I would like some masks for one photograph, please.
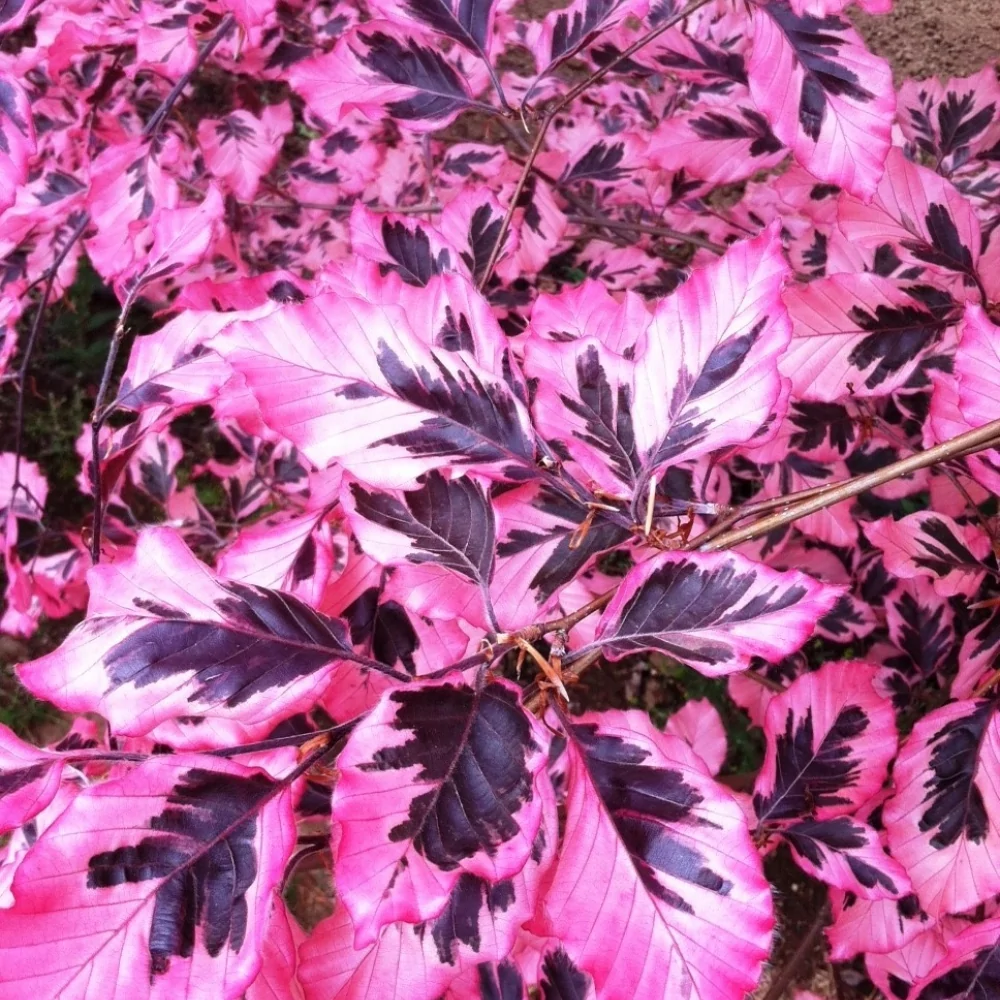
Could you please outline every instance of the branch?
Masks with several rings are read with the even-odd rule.
[[[111,409],[104,407],[119,349],[124,336],[127,317],[144,283],[140,276],[128,292],[116,325],[103,371],[100,385],[91,418],[92,467],[91,472],[94,506],[91,546],[92,563],[96,566],[100,560],[104,510],[99,438],[101,428]],[[142,129],[142,136],[154,140],[182,92],[197,72],[203,67],[209,56],[235,25],[235,17],[227,13],[201,49],[192,68],[181,76]]]
[[[615,58],[575,86],[544,113],[516,186],[483,274],[477,286],[479,291],[483,291],[488,283],[501,253],[517,204],[543,143],[548,129],[554,117],[567,107],[588,88],[602,79],[616,67],[672,27],[706,4],[710,0],[695,0],[685,8],[645,34]]]
[[[920,453],[890,464],[879,470],[826,486],[804,491],[799,494],[751,504],[734,512],[719,526],[715,526],[680,547],[677,551],[719,551],[765,535],[774,529],[918,470],[1000,444],[1000,419]],[[496,636],[499,645],[509,649],[520,638],[531,642],[558,630],[568,630],[583,619],[607,606],[615,596],[617,586],[573,612],[560,618],[530,626],[515,633]],[[567,664],[563,672],[564,677],[578,677],[601,657],[599,648],[586,653],[574,662]],[[525,705],[535,712],[543,703],[543,697],[535,683],[525,690]],[[733,529],[728,527],[737,520],[775,507],[780,509],[743,528]],[[771,690],[779,691],[783,688],[761,675],[748,672],[749,676]],[[490,652],[496,654],[495,646]]]
[[[596,226],[619,231],[632,231],[656,236],[699,247],[720,255],[726,253],[726,247],[708,239],[668,227],[614,219],[602,214],[582,214],[567,216],[569,222],[582,225]]]
[[[921,469],[986,448],[1000,441],[1000,419],[970,431],[918,454],[902,459],[873,472],[858,476],[835,485],[816,496],[795,502],[786,508],[761,519],[746,527],[727,531],[710,540],[703,536],[693,539],[686,548],[702,551],[718,551],[758,538],[796,520]]]
[[[15,461],[13,486],[11,492],[11,504],[12,508],[18,489],[25,489],[19,478],[22,455],[25,397],[26,393],[26,376],[39,335],[43,316],[47,307],[60,268],[73,247],[83,234],[90,220],[89,213],[84,213],[69,235],[63,247],[58,253],[44,276],[44,286],[33,317],[27,342],[24,349],[15,382],[18,394],[15,419],[14,446]]]
[[[149,138],[155,137],[183,91],[194,76],[201,69],[212,52],[226,36],[235,24],[235,17],[228,13],[220,22],[216,29],[201,49],[193,66],[178,79],[166,97],[147,122],[142,131],[143,136]]]
[[[105,420],[112,410],[113,406],[105,407],[105,402],[118,352],[125,333],[125,326],[128,315],[144,283],[140,277],[128,292],[114,330],[91,417],[91,482],[94,500],[91,547],[92,562],[96,566],[100,561],[103,524],[104,500],[102,493],[102,480],[100,446],[100,432]]]
[[[488,283],[499,258],[510,227],[513,215],[525,186],[533,164],[541,149],[547,131],[556,112],[553,110],[546,114],[542,120],[516,185],[486,266],[477,285],[478,290],[482,292]]]

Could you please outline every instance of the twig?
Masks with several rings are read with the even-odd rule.
[[[779,1000],[787,987],[791,984],[798,972],[800,967],[808,956],[827,921],[827,908],[825,903],[819,910],[809,928],[791,957],[771,983],[763,1000]]]
[[[105,410],[105,403],[119,349],[125,333],[125,326],[129,312],[144,283],[140,276],[127,293],[111,341],[91,419],[92,470],[91,477],[94,498],[93,535],[91,542],[92,562],[97,565],[100,559],[104,509],[99,439],[101,428],[110,410]],[[175,84],[142,129],[142,137],[154,139],[184,89],[236,23],[233,15],[227,14],[201,49],[194,64]]]
[[[512,218],[524,189],[534,161],[541,149],[548,128],[556,112],[551,110],[542,120],[521,173],[516,184],[499,231],[483,273],[477,285],[478,291],[483,291],[491,278],[511,225]]]
[[[822,495],[841,486],[841,481],[780,496],[756,501],[750,501],[741,505],[714,524],[694,540],[697,546],[703,545],[712,539],[725,533],[747,517],[763,514],[770,511],[787,509],[799,501]]]
[[[726,252],[725,247],[708,239],[664,226],[659,226],[613,219],[604,215],[581,214],[568,216],[568,222],[584,225],[597,226],[613,230],[638,232],[665,238],[699,247],[720,255]]]
[[[988,447],[1000,438],[1000,419],[917,454],[870,473],[827,486],[805,491],[797,495],[758,502],[756,513],[778,505],[778,511],[743,528],[717,531],[713,527],[680,547],[678,551],[720,551],[764,535],[777,528],[919,469]],[[497,637],[501,644],[515,642],[519,636],[533,641],[559,629],[567,630],[591,614],[604,608],[614,598],[617,587],[604,593],[576,611],[561,618],[527,627],[509,636],[503,635]],[[578,677],[601,657],[600,647],[584,652],[576,662],[566,662],[564,676]],[[525,690],[525,704],[533,711],[541,706],[543,698],[535,685]],[[750,673],[754,680],[777,694],[783,688],[762,675]],[[726,524],[755,512],[752,505],[737,510],[726,519]]]
[[[706,541],[701,537],[692,540],[689,547],[702,551],[718,551],[761,537],[778,528],[898,478],[919,470],[989,446],[1000,437],[1000,419],[922,452],[890,464],[879,470],[855,477],[825,491],[818,496],[797,502],[786,509],[761,519],[746,527],[732,530]]]
[[[233,14],[227,14],[221,21],[213,33],[202,47],[193,66],[179,78],[157,109],[146,123],[141,134],[148,138],[154,138],[185,88],[194,76],[203,66],[210,55],[231,30],[235,23]]]
[[[555,116],[567,107],[588,88],[602,79],[616,67],[669,29],[706,4],[710,0],[693,0],[695,1],[644,35],[616,57],[575,86],[544,113],[539,123],[538,129],[516,185],[486,266],[477,287],[482,292],[488,283],[501,253],[517,205],[535,161],[540,151],[549,127]]]
[[[43,318],[60,268],[71,250],[85,230],[90,218],[88,213],[84,213],[68,237],[64,245],[55,257],[44,278],[44,286],[33,317],[27,342],[23,350],[21,362],[15,381],[17,386],[18,396],[16,406],[14,444],[15,463],[13,484],[11,492],[11,504],[12,508],[18,489],[26,489],[19,479],[22,457],[24,414],[26,391],[26,376],[38,338]]]
[[[100,430],[114,406],[104,407],[119,349],[125,333],[125,326],[130,310],[144,283],[140,278],[127,293],[110,344],[91,418],[91,444],[92,454],[91,481],[94,499],[91,547],[92,562],[95,566],[100,562],[101,539],[103,526],[104,502],[102,492],[102,479],[100,445]]]

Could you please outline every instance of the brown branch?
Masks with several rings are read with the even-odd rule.
[[[201,69],[212,52],[228,34],[235,24],[235,17],[227,13],[201,49],[193,66],[180,77],[142,129],[142,136],[149,138],[155,137],[183,91],[197,72]]]
[[[91,417],[91,482],[94,500],[91,547],[92,562],[95,566],[100,562],[104,507],[100,446],[100,432],[107,417],[113,409],[113,405],[104,407],[118,353],[125,333],[128,315],[144,283],[140,278],[128,292],[114,330]]]
[[[139,276],[128,292],[116,325],[103,371],[100,385],[91,418],[91,433],[92,459],[91,478],[94,499],[93,534],[91,542],[92,561],[96,566],[100,560],[104,508],[99,439],[101,427],[113,407],[104,407],[119,349],[125,333],[125,326],[130,309],[144,284],[143,277]],[[193,66],[182,75],[144,126],[141,135],[149,139],[154,139],[184,89],[205,63],[209,56],[235,25],[234,15],[228,14],[220,21],[213,33],[202,47]]]
[[[488,283],[499,258],[520,198],[535,160],[541,149],[548,128],[556,112],[553,110],[545,115],[541,122],[521,173],[519,177],[485,268],[477,286],[478,290],[482,292]]]
[[[542,115],[535,137],[519,177],[486,266],[477,287],[482,292],[488,283],[499,258],[519,200],[550,125],[555,116],[567,107],[588,88],[602,79],[616,67],[672,27],[706,4],[710,0],[693,0],[695,1],[644,35],[616,57],[575,86]]]
[[[586,213],[579,215],[571,215],[567,217],[569,222],[581,225],[587,225],[621,231],[632,231],[656,236],[699,247],[720,255],[726,252],[725,247],[708,239],[668,227],[613,219],[607,216]]]
[[[718,551],[761,537],[800,518],[821,510],[918,470],[988,447],[1000,439],[1000,419],[922,452],[890,464],[878,470],[845,481],[814,497],[799,501],[746,527],[731,530],[706,541],[703,536],[693,539],[689,547],[701,551]]]
[[[45,274],[43,289],[33,316],[28,338],[23,351],[20,365],[15,380],[18,396],[16,405],[14,443],[15,464],[11,498],[12,508],[19,489],[28,492],[26,487],[19,481],[22,456],[25,401],[26,395],[26,380],[28,368],[39,337],[43,319],[59,270],[72,249],[83,234],[90,220],[89,213],[83,213]]]

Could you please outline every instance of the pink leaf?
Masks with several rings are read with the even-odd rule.
[[[253,201],[261,178],[271,170],[277,160],[285,137],[292,127],[291,111],[287,104],[266,106],[260,118],[245,111],[235,110],[220,120],[205,118],[198,125],[198,143],[210,173],[221,182],[224,188],[243,201]]]
[[[156,406],[171,407],[177,415],[184,409],[212,401],[220,389],[232,376],[232,371],[223,359],[205,348],[205,342],[234,320],[227,313],[204,312],[198,313],[188,312],[166,324],[156,333],[136,338],[116,398],[116,405],[130,410],[144,411],[145,423],[152,424],[150,417],[160,414]]]
[[[22,741],[6,726],[0,725],[0,835],[21,826],[47,806],[58,792],[63,769],[63,759],[57,754],[36,748]]]
[[[863,899],[897,899],[909,894],[910,884],[906,872],[883,848],[877,830],[847,815],[823,820],[804,818],[782,828],[781,834],[791,846],[795,860],[806,872],[836,888],[853,893]]]
[[[356,481],[348,482],[343,497],[343,504],[355,536],[365,552],[384,565],[399,565],[404,582],[408,576],[407,565],[418,566],[417,580],[421,586],[433,588],[435,602],[440,609],[451,605],[457,613],[469,600],[467,591],[470,587],[479,593],[490,627],[498,628],[490,594],[490,583],[493,575],[496,540],[495,515],[486,491],[470,477],[448,480],[431,471],[418,489],[394,495],[366,489]],[[452,599],[451,590],[458,591]]]
[[[696,1000],[728,1000],[754,988],[769,950],[773,919],[770,891],[748,833],[745,815],[730,793],[709,778],[701,762],[682,740],[659,733],[642,712],[610,712],[579,717],[569,727],[567,811],[562,850],[543,897],[538,932],[557,935],[571,959],[593,978],[597,996],[613,998],[686,996]]]
[[[940,924],[926,930],[897,950],[883,954],[866,954],[866,969],[871,979],[887,996],[891,996],[894,989],[898,992],[905,992],[916,1000],[913,988],[947,953],[944,933]]]
[[[406,0],[402,6],[395,0],[375,0],[373,6],[387,17],[399,23],[408,17],[455,41],[484,60],[488,60],[493,37],[493,25],[495,13],[495,0]]]
[[[540,824],[522,870],[496,883],[464,871],[458,873],[436,914],[420,925],[401,922],[391,923],[369,942],[359,947],[347,907],[339,904],[333,916],[319,925],[303,946],[301,976],[307,1000],[374,1000],[436,1000],[453,981],[487,963],[501,962],[511,951],[520,928],[535,910],[543,874],[552,861],[558,836],[555,796],[546,779],[536,784]]]
[[[0,912],[0,998],[24,997],[25,991],[67,998],[230,998],[240,998],[259,972],[272,896],[293,847],[295,835],[290,793],[265,773],[216,758],[178,756],[150,759],[128,774],[83,790],[36,842],[18,868],[12,888],[16,905]]]
[[[1000,418],[1000,328],[993,324],[979,305],[967,304],[960,345],[955,355],[955,374],[958,380],[960,411],[972,427],[978,427]]]
[[[948,80],[943,86],[937,78],[904,81],[899,91],[899,124],[906,138],[927,157],[942,164],[949,174],[982,150],[995,135],[996,108],[1000,105],[1000,85],[991,67],[987,66],[969,77]]]
[[[977,925],[967,927],[947,942],[947,953],[916,984],[915,1000],[972,1000],[981,996],[986,1000],[1000,989],[1000,918],[994,917]]]
[[[631,532],[617,520],[598,518],[588,525],[588,508],[545,484],[533,483],[503,493],[493,502],[497,518],[497,563],[491,593],[499,622],[507,629],[518,628],[535,619],[540,610],[553,606],[560,590],[586,569],[600,553],[616,548],[629,540]]]
[[[162,207],[153,212],[150,221],[153,239],[151,247],[138,266],[118,277],[118,287],[132,292],[137,286],[172,277],[196,264],[205,256],[215,239],[215,234],[223,215],[222,195],[215,186],[211,184],[203,201],[196,205],[176,208]]]
[[[321,522],[324,514],[321,510],[300,515],[293,513],[278,514],[239,530],[237,536],[218,561],[219,576],[229,580],[282,591],[295,595],[313,607],[319,605],[333,567],[333,550],[329,526]]]
[[[36,138],[31,107],[27,96],[21,86],[6,76],[0,80],[0,214],[14,204],[18,188],[27,180],[29,160],[36,154]],[[0,32],[4,27],[0,21]]]
[[[950,691],[952,697],[958,699],[970,699],[985,680],[992,675],[993,667],[1000,652],[1000,612],[995,610],[983,621],[979,622],[963,636],[958,655],[958,671],[952,683]]]
[[[719,261],[699,270],[673,295],[660,304],[648,328],[640,334],[629,359],[613,353],[595,336],[561,345],[533,338],[526,346],[525,373],[540,381],[534,410],[541,433],[567,451],[605,491],[646,507],[649,480],[659,478],[667,467],[728,445],[749,442],[773,413],[782,391],[776,360],[788,343],[790,328],[779,294],[787,272],[776,228],[755,239],[736,245]],[[617,342],[620,333],[608,331]]]
[[[907,869],[923,908],[933,917],[966,911],[1000,892],[1000,873],[994,859],[1000,847],[1000,809],[995,790],[995,775],[1000,772],[1000,727],[991,701],[958,701],[937,709],[918,721],[903,747],[894,768],[896,794],[885,806],[884,817],[889,844],[894,856]]]
[[[626,292],[621,301],[615,299],[601,282],[589,279],[576,286],[563,286],[557,294],[543,293],[536,298],[531,309],[527,336],[552,341],[582,340],[599,332],[601,345],[620,355],[633,346],[651,320],[650,313],[642,299],[633,292]]]
[[[439,223],[441,233],[457,249],[460,260],[465,265],[472,280],[477,286],[483,277],[498,237],[505,213],[504,209],[488,189],[484,187],[468,189],[450,202],[442,214]],[[516,233],[512,227],[505,235],[503,250],[499,259],[515,251],[517,246]]]
[[[17,456],[11,452],[0,452],[0,519],[5,519],[9,511],[18,519],[38,522],[42,518],[48,492],[48,481],[38,464],[25,458],[21,459],[18,474],[19,488],[15,491],[15,470],[17,466]]]
[[[39,0],[6,0],[0,11],[0,33],[5,33],[13,31],[20,27],[36,5]]]
[[[297,976],[299,961],[298,950],[304,936],[288,913],[284,903],[276,893],[272,898],[272,907],[261,955],[261,969],[256,978],[245,993],[245,1000],[304,1000],[304,993]]]
[[[918,577],[898,584],[885,598],[885,616],[891,640],[906,656],[910,662],[905,671],[915,680],[928,678],[936,671],[945,668],[955,641],[954,613],[947,600],[942,598],[927,579]]]
[[[868,540],[882,551],[886,569],[898,579],[912,579],[916,577],[930,577],[937,592],[943,597],[975,593],[986,574],[985,558],[992,553],[990,537],[976,524],[959,524],[948,517],[927,511],[912,514],[900,519],[884,518],[866,525],[863,529]]]
[[[337,458],[350,471],[373,486],[411,487],[423,472],[450,465],[500,474],[533,462],[534,445],[524,406],[501,378],[460,353],[431,348],[420,342],[399,310],[323,294],[300,306],[288,306],[260,320],[239,322],[212,343],[245,378],[269,426],[292,440],[321,469]]]
[[[439,915],[463,874],[496,883],[519,872],[528,859],[542,818],[539,784],[549,781],[545,772],[547,739],[537,723],[520,706],[518,688],[494,681],[480,691],[450,683],[423,684],[387,693],[352,734],[338,760],[340,777],[333,796],[333,815],[340,827],[340,842],[334,858],[339,897],[355,926],[355,948],[372,945],[384,925],[400,920],[417,923]]]
[[[894,713],[890,702],[876,692],[874,685],[878,668],[872,664],[845,661],[830,663],[795,680],[787,690],[769,701],[764,726],[766,742],[765,758],[754,788],[754,808],[762,823],[779,824],[809,815],[824,821],[849,814],[877,793],[886,778],[888,765],[897,751],[897,737]]]
[[[781,359],[779,370],[792,380],[795,396],[829,402],[852,395],[859,397],[886,395],[904,384],[927,352],[939,342],[946,327],[955,320],[953,304],[946,296],[943,302],[920,294],[921,286],[910,290],[874,273],[838,274],[807,283],[788,286],[783,297],[793,323],[793,337],[788,351]]]
[[[664,733],[682,738],[702,760],[711,774],[716,775],[722,767],[727,754],[727,738],[719,713],[707,699],[691,700],[670,716],[664,728]]]
[[[742,104],[739,95],[731,95],[723,107],[703,107],[688,114],[676,115],[661,122],[651,138],[649,156],[661,169],[685,171],[712,184],[724,184],[744,180],[758,171],[771,169],[781,163],[788,152],[772,131],[767,119],[753,107],[748,94],[744,91]]]
[[[414,130],[429,131],[447,126],[462,110],[477,105],[463,77],[442,52],[436,39],[411,32],[402,37],[393,23],[385,21],[371,21],[344,33],[331,53],[294,64],[289,73],[289,83],[315,113],[336,125],[350,108],[357,108],[369,117],[378,117],[384,113]]]
[[[548,74],[560,63],[571,57],[582,49],[602,31],[611,27],[637,7],[642,8],[645,4],[636,4],[635,0],[576,0],[565,8],[549,11],[532,46],[538,64],[542,69],[536,82]]]
[[[980,226],[971,203],[947,180],[931,170],[909,161],[900,149],[893,149],[888,153],[885,172],[870,205],[863,205],[845,193],[841,195],[838,210],[839,225],[845,236],[859,247],[873,251],[884,245],[897,246],[917,265],[928,265],[960,276],[962,285],[972,282],[981,247]]]
[[[777,137],[789,147],[800,164],[819,179],[838,185],[860,198],[871,199],[881,177],[890,145],[890,132],[896,105],[891,70],[887,62],[870,54],[848,21],[832,13],[822,17],[794,12],[786,0],[771,0],[752,9],[753,46],[748,68],[750,91],[755,103],[771,123]]]
[[[106,280],[116,278],[132,267],[140,268],[143,256],[149,245],[149,225],[151,217],[157,208],[176,208],[179,198],[177,182],[162,168],[162,153],[158,156],[147,141],[141,138],[111,145],[96,157],[91,164],[92,181],[88,196],[88,207],[98,233],[86,240],[87,253],[95,268]]]
[[[381,264],[380,272],[395,272],[407,284],[419,287],[426,286],[435,277],[450,272],[456,272],[468,277],[471,272],[467,270],[455,247],[433,226],[414,216],[387,213],[379,214],[368,211],[360,202],[355,204],[350,217],[350,234],[352,251]]]
[[[941,372],[931,372],[930,377],[933,388],[930,411],[924,427],[923,436],[925,447],[941,442],[965,432],[974,429],[964,417],[959,407],[960,393],[958,381],[954,376]],[[990,493],[1000,496],[1000,453],[994,448],[968,456],[964,460],[974,481]]]
[[[189,727],[191,746],[220,745],[265,737],[276,722],[312,705],[337,664],[346,661],[370,663],[353,651],[345,622],[321,615],[290,595],[248,585],[216,580],[169,528],[149,528],[141,534],[133,558],[111,565],[100,565],[90,572],[91,597],[87,620],[78,625],[59,649],[20,668],[20,678],[33,692],[73,711],[100,711],[119,735],[143,736],[166,720],[212,718],[213,726]]]
[[[364,554],[353,544],[349,544],[347,564],[340,575],[329,583],[319,607],[324,613],[343,618],[349,624],[351,640],[358,653],[396,669],[419,676],[440,670],[444,664],[455,662],[471,651],[469,637],[452,617],[434,620],[411,611],[411,593],[407,586],[400,586],[394,574]],[[389,677],[372,671],[361,673],[352,669],[339,675],[323,705],[337,719],[352,718],[358,711],[345,715],[344,694],[349,681],[363,684],[371,696],[366,698],[364,707],[370,707],[393,681]]]
[[[855,894],[833,889],[830,894],[834,921],[825,931],[830,945],[830,956],[833,961],[847,961],[862,952],[885,954],[902,948],[934,924],[922,909],[913,893],[898,899],[869,900],[858,898]]]
[[[15,901],[10,889],[19,866],[39,837],[64,811],[82,789],[82,785],[75,781],[65,781],[58,786],[55,796],[47,806],[21,827],[12,831],[4,848],[0,849],[0,910],[8,909],[13,906]]]
[[[712,677],[746,669],[754,655],[775,661],[799,648],[811,634],[817,620],[833,607],[841,591],[823,585],[797,570],[780,573],[733,553],[675,553],[663,552],[631,569],[598,623],[596,642],[613,660],[645,648],[662,652]]]

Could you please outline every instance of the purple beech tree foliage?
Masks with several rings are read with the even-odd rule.
[[[841,0],[582,0],[543,14],[509,0],[12,1],[0,8],[0,373],[17,413],[0,458],[5,595],[0,630],[28,638],[42,621],[86,610],[60,647],[17,668],[23,686],[77,719],[61,743],[36,748],[0,726],[0,1000],[440,1000],[739,1000],[755,989],[772,952],[776,912],[762,859],[782,843],[805,873],[829,886],[827,943],[834,962],[860,957],[887,998],[979,1000],[1000,995],[1000,565],[1000,86],[993,66],[965,79],[894,83],[887,62],[867,50]],[[22,447],[29,369],[44,353],[48,308],[69,290],[86,259],[122,306],[93,415],[76,444],[94,518],[73,526],[47,505],[47,469]],[[713,704],[692,699],[658,728],[643,711],[584,711],[574,681],[595,663],[639,656],[715,677],[764,736],[760,773],[721,778],[728,736]],[[332,876],[333,912],[306,933],[285,899],[306,858]],[[193,456],[177,428],[186,415],[217,445]],[[155,316],[154,332],[132,336],[129,317],[140,300]]]

